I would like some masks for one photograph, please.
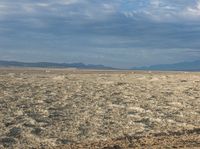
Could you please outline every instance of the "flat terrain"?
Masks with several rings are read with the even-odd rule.
[[[200,148],[200,73],[168,72],[159,72],[103,71],[92,71],[71,69],[67,70],[55,69],[8,69],[0,68],[0,148],[56,148],[91,148],[110,149],[133,148]]]

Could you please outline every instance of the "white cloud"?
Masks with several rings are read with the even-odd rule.
[[[48,3],[37,3],[36,5],[40,7],[49,7],[51,5]]]
[[[185,14],[189,16],[196,17],[200,17],[200,0],[196,3],[196,5],[192,7],[188,7],[186,10]]]
[[[150,1],[150,3],[153,7],[158,8],[160,7],[161,1],[159,0],[152,0],[154,1]]]
[[[146,1],[146,3],[148,5],[141,5],[141,8],[139,4],[137,8],[134,7],[134,3],[136,3],[136,1],[135,0],[133,4],[132,2],[132,9],[128,8],[130,9],[126,10],[123,12],[126,17],[133,18],[138,18],[138,16],[141,16],[142,19],[147,18],[145,19],[150,19],[154,21],[163,22],[169,22],[189,21],[200,21],[200,0],[192,0],[188,1],[186,0],[175,0],[177,1],[171,0],[150,0]]]

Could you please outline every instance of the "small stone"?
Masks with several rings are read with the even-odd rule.
[[[40,128],[33,128],[35,129],[30,132],[36,135],[40,135],[42,131],[42,129]]]
[[[18,116],[22,116],[23,114],[23,112],[21,111],[17,111],[14,113]]]
[[[9,122],[5,122],[5,126],[8,127],[11,125],[15,124],[15,122],[13,121],[7,121]]]
[[[111,147],[105,147],[102,149],[122,149],[119,145],[115,145]]]
[[[72,144],[73,142],[73,141],[66,139],[57,139],[56,143],[57,141],[57,143],[66,144]]]
[[[34,120],[30,118],[31,119],[27,119],[27,120],[23,125],[26,127],[35,127],[35,120]]]
[[[28,127],[35,127],[35,125],[27,122],[28,123],[24,123],[23,126]]]

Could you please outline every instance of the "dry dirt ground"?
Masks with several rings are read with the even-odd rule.
[[[28,148],[32,149],[37,148],[51,149],[74,148],[74,149],[81,148],[85,149],[89,148],[112,149],[135,148],[200,148],[200,73],[168,72],[153,72],[97,71],[77,70],[73,69],[69,70],[49,69],[8,69],[0,68],[0,148]]]

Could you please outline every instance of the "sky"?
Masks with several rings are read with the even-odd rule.
[[[0,60],[12,60],[28,62],[37,62],[39,61],[64,63],[82,62],[86,64],[100,64],[120,68],[128,68],[138,66],[145,66],[159,64],[165,64],[186,61],[200,60],[200,0],[0,0]]]

